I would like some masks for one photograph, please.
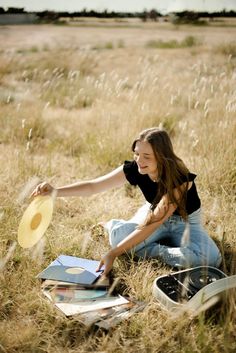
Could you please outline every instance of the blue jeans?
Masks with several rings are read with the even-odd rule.
[[[188,222],[184,221],[181,216],[173,215],[166,221],[153,233],[144,241],[135,246],[130,252],[140,258],[158,258],[170,266],[178,268],[187,268],[205,265],[217,267],[221,264],[221,255],[219,250],[215,243],[204,229],[201,223],[201,210],[199,209],[188,216]],[[150,205],[146,202],[131,219],[127,221],[119,219],[113,219],[106,223],[105,227],[109,235],[109,241],[113,249],[118,244],[137,228],[145,219]]]

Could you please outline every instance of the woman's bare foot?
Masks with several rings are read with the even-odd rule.
[[[91,230],[91,234],[94,239],[98,239],[102,236],[106,236],[106,231],[105,226],[106,222],[100,222],[92,226]]]

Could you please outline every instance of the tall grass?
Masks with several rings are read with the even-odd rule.
[[[233,41],[229,43],[222,43],[218,45],[215,47],[215,51],[224,55],[235,58],[236,56],[236,42],[234,41]]]
[[[197,175],[197,183],[203,206],[205,225],[221,249],[223,256],[222,270],[229,274],[236,274],[235,198],[236,173],[235,112],[236,103],[235,90],[235,58],[203,46],[193,57],[190,44],[186,44],[182,50],[173,47],[171,51],[141,48],[115,47],[111,50],[100,51],[65,48],[24,50],[12,52],[10,61],[3,50],[0,54],[0,76],[1,83],[0,98],[0,160],[1,166],[0,205],[1,259],[5,261],[0,273],[0,351],[9,353],[76,352],[182,352],[232,352],[236,351],[235,334],[235,294],[232,290],[218,305],[194,318],[185,315],[176,321],[158,305],[152,294],[152,282],[159,275],[168,273],[172,270],[157,260],[136,262],[128,257],[120,257],[114,264],[114,275],[120,279],[117,289],[121,294],[128,295],[148,303],[146,310],[136,315],[109,332],[88,330],[80,323],[79,318],[66,319],[40,296],[40,284],[34,276],[61,253],[98,259],[109,247],[106,237],[92,237],[92,225],[113,218],[129,218],[144,200],[137,189],[128,186],[84,199],[57,199],[52,222],[43,240],[33,249],[23,250],[16,244],[18,224],[29,202],[28,196],[37,180],[49,180],[56,186],[82,179],[88,179],[105,173],[132,157],[130,149],[131,143],[140,130],[152,126],[163,126],[170,132],[176,152]],[[110,42],[109,33],[106,42]]]

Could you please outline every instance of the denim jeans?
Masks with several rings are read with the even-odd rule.
[[[141,258],[158,258],[165,263],[173,267],[180,268],[186,268],[204,265],[218,267],[221,262],[221,255],[219,250],[212,238],[206,232],[201,223],[201,210],[199,209],[188,216],[188,222],[184,221],[182,217],[177,215],[172,215],[145,240],[134,247],[130,252],[135,256]],[[109,235],[109,241],[113,249],[118,244],[137,228],[137,226],[145,220],[150,204],[146,203],[137,212],[131,219],[127,221],[120,219],[113,219],[106,223],[105,227]]]

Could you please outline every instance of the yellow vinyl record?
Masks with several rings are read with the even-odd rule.
[[[18,228],[18,242],[21,247],[25,248],[29,248],[35,245],[41,238],[43,236],[49,225],[52,217],[53,209],[53,198],[50,196],[42,196],[38,195],[40,196],[35,197],[28,207],[24,213]]]

